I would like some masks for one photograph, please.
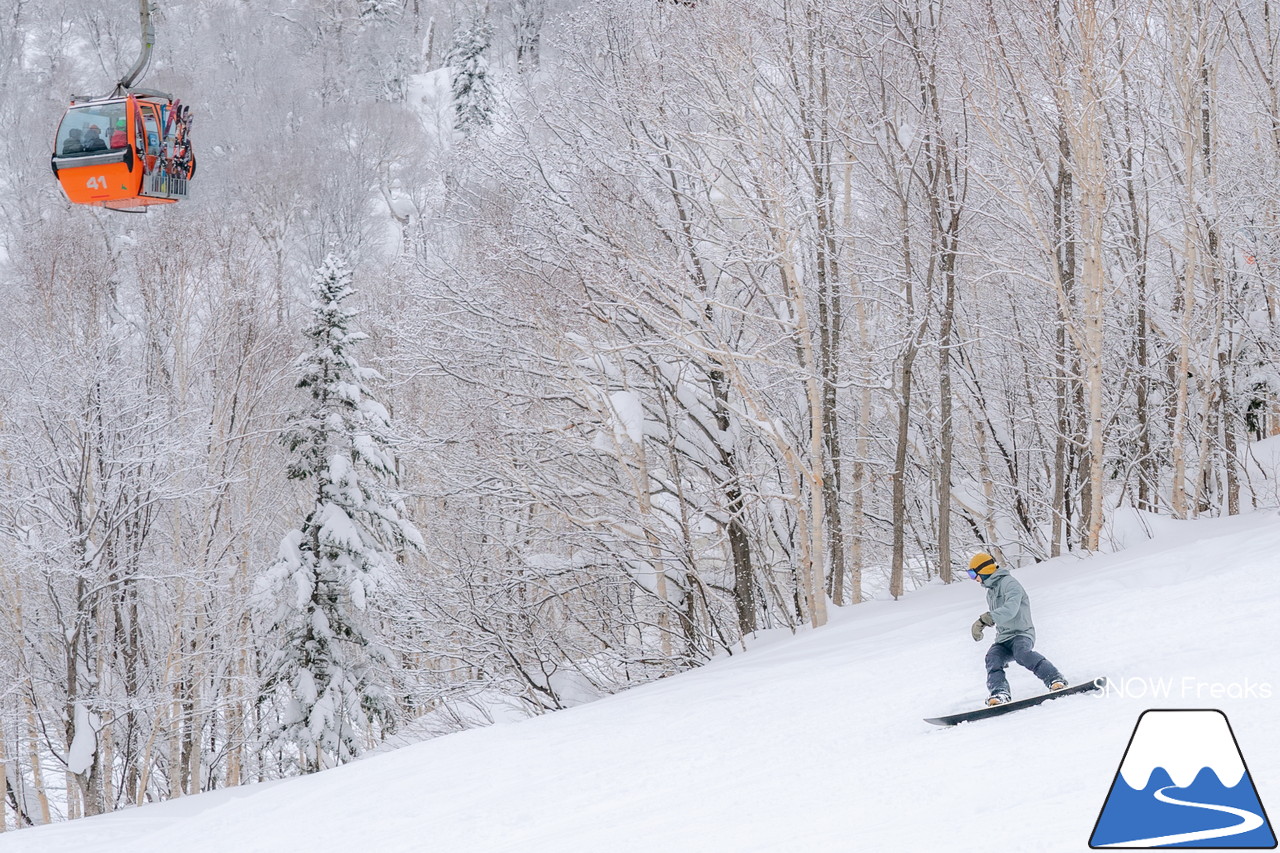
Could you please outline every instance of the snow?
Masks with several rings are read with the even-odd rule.
[[[629,391],[616,391],[609,395],[610,407],[616,419],[615,431],[620,439],[624,434],[632,444],[639,444],[643,438],[644,413],[642,404],[638,395]]]
[[[981,590],[968,581],[926,587],[899,602],[877,601],[839,610],[822,630],[766,634],[748,650],[696,670],[550,715],[448,735],[296,780],[208,794],[0,837],[2,853],[285,851],[442,851],[547,853],[569,851],[960,851],[1084,849],[1139,715],[1151,707],[1220,708],[1228,715],[1263,802],[1280,803],[1280,691],[1205,691],[1202,687],[1277,681],[1280,515],[1269,510],[1225,519],[1182,522],[1130,540],[1122,551],[1082,559],[1072,556],[1015,570],[1032,596],[1041,650],[1075,681],[1107,674],[1115,688],[1098,697],[1073,697],[993,720],[942,730],[921,719],[973,706],[983,697],[982,645],[969,639],[969,625],[986,604]],[[1011,687],[1023,697],[1041,689],[1027,672],[1011,668]],[[1193,759],[1224,763],[1217,754]]]
[[[1170,532],[1178,528],[1182,523],[1176,519],[1137,509],[1128,505],[1122,505],[1114,510],[1104,526],[1104,544],[1109,546],[1109,550],[1122,550],[1160,534]]]
[[[665,599],[678,607],[683,601],[683,594],[674,579],[673,573],[668,569],[653,565],[652,563],[640,560],[633,560],[626,563],[627,570],[639,586],[655,596],[659,595],[658,583],[660,575],[666,579]]]
[[[97,749],[97,734],[101,727],[101,720],[96,714],[92,714],[83,703],[76,703],[74,711],[74,734],[67,757],[67,768],[71,773],[84,774],[93,763],[93,757]]]
[[[1256,503],[1262,505],[1275,505],[1280,502],[1280,436],[1276,436],[1250,444],[1244,458],[1244,482],[1242,486],[1242,501],[1251,499]]]
[[[915,128],[910,122],[905,122],[897,128],[897,135],[899,143],[904,149],[910,149],[915,139],[916,133]]]
[[[452,88],[453,68],[445,67],[428,72],[409,76],[406,100],[420,119],[428,136],[429,141],[437,145],[444,145],[450,138],[453,131],[453,109]]]
[[[364,544],[361,534],[343,507],[335,503],[325,503],[319,508],[318,515],[321,526],[319,534],[320,541],[334,547],[353,553],[363,550]]]

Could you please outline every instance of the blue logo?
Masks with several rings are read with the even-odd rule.
[[[1129,848],[1274,849],[1278,844],[1225,713],[1217,710],[1147,710],[1139,718],[1090,839],[1090,848]]]

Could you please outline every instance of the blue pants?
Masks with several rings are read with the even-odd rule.
[[[1007,641],[994,643],[986,655],[987,685],[990,694],[1009,693],[1009,686],[1005,673],[1005,668],[1011,660],[1028,669],[1048,687],[1054,680],[1063,678],[1058,669],[1042,655],[1033,650],[1033,640],[1024,636],[1017,636]]]

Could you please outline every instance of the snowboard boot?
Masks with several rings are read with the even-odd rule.
[[[987,705],[992,707],[1010,702],[1010,695],[1005,692],[998,692],[991,695],[986,702]]]
[[[1064,678],[1059,677],[1051,681],[1048,686],[1050,692],[1056,692],[1060,690],[1065,689],[1068,685]]]

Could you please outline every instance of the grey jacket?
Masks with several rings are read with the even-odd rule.
[[[989,612],[998,630],[995,642],[1000,643],[1008,641],[1017,636],[1027,636],[1034,644],[1035,636],[1030,607],[1030,599],[1021,583],[1011,576],[1007,568],[1001,567],[989,576],[983,578],[982,583],[986,589]]]

